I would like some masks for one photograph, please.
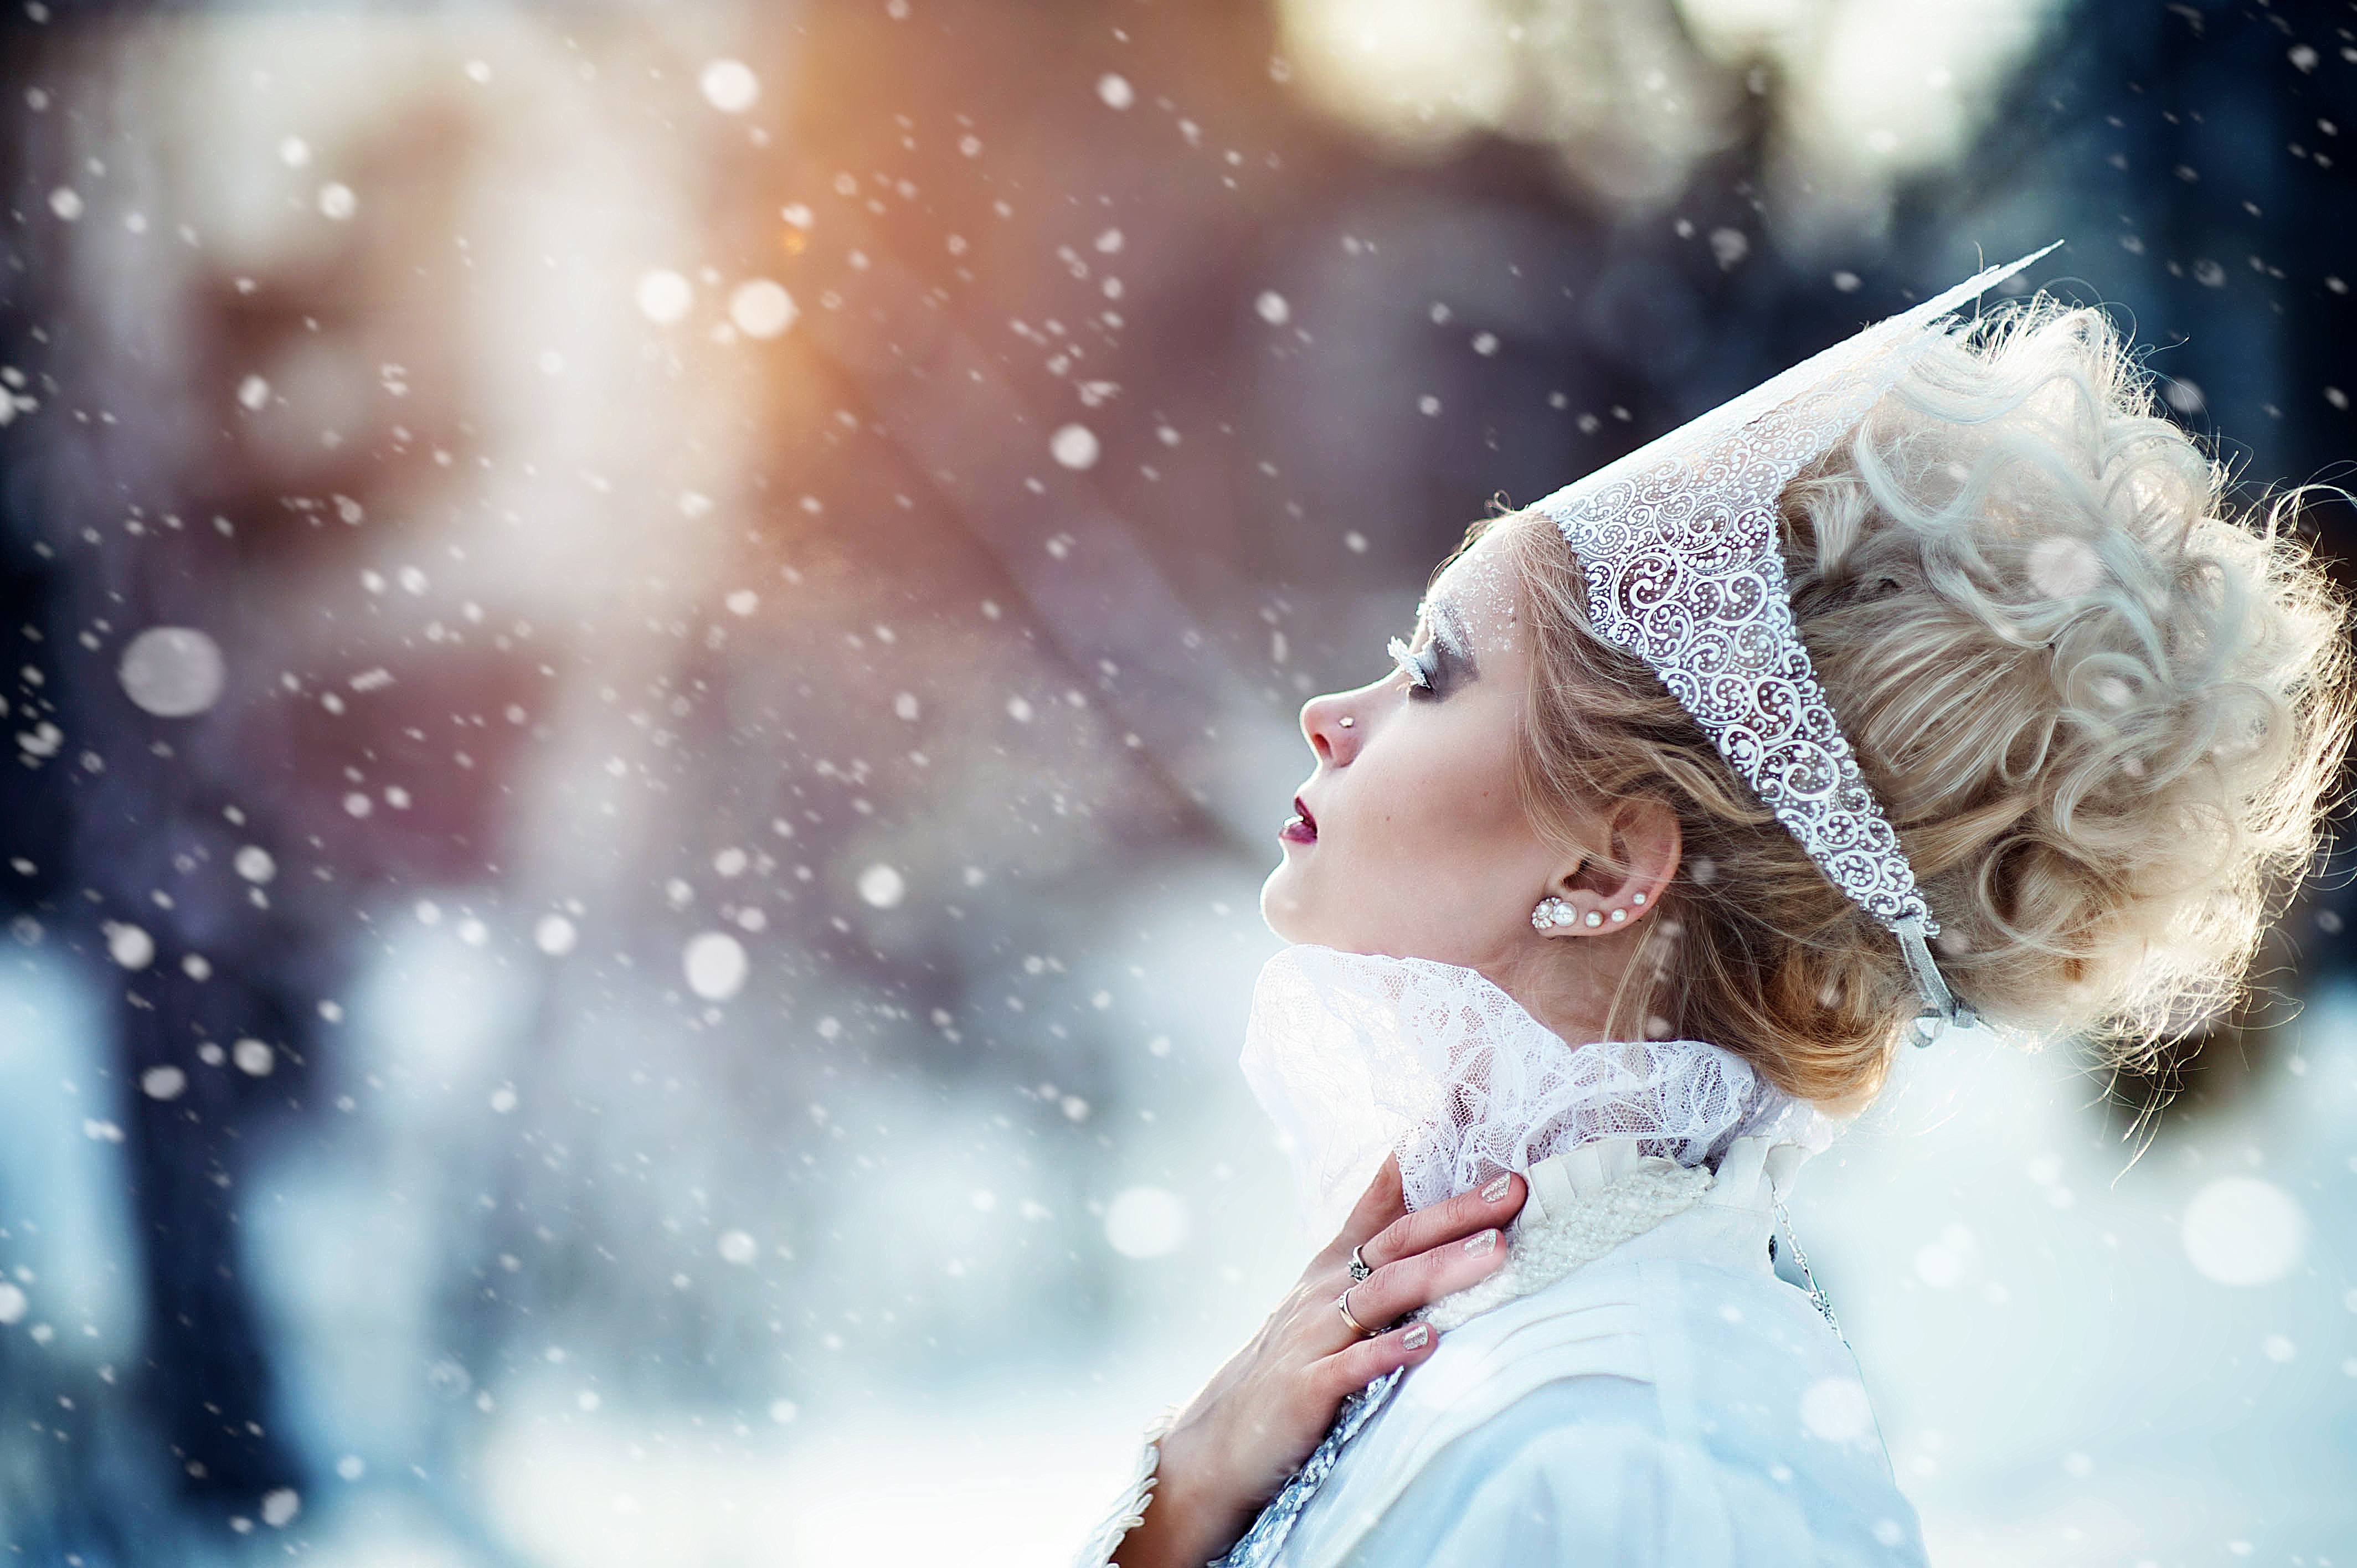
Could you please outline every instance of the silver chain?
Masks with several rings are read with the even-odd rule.
[[[1841,1330],[1829,1299],[1814,1279],[1804,1252],[1800,1244],[1790,1216],[1781,1194],[1775,1194],[1772,1198],[1773,1209],[1811,1301],[1846,1347],[1847,1342]]]

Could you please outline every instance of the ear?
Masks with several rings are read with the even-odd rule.
[[[1667,803],[1647,796],[1616,801],[1599,820],[1598,838],[1608,846],[1606,853],[1569,858],[1532,915],[1533,927],[1544,936],[1599,935],[1632,927],[1652,912],[1681,863],[1682,837],[1676,815]]]

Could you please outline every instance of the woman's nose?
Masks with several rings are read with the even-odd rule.
[[[1358,740],[1358,720],[1348,699],[1353,694],[1337,693],[1313,697],[1304,703],[1299,716],[1304,736],[1319,759],[1338,767],[1347,765],[1355,752]]]

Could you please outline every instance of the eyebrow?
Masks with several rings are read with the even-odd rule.
[[[1453,601],[1445,597],[1426,601],[1421,611],[1435,637],[1448,653],[1463,663],[1471,678],[1479,678],[1479,663],[1472,651],[1471,640],[1462,617]]]

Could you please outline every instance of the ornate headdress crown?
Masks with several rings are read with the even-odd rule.
[[[1916,1042],[1928,1045],[1940,1023],[1970,1025],[1975,1015],[1948,991],[1926,943],[1939,932],[1894,832],[1861,773],[1797,632],[1778,539],[1779,500],[1787,483],[1851,432],[1936,337],[1935,320],[2052,251],[2052,245],[2012,263],[1986,270],[1921,305],[1858,333],[1538,502],[1582,562],[1594,631],[1648,663],[1724,756],[1839,888],[1895,934],[1927,1008],[1916,1024]]]

